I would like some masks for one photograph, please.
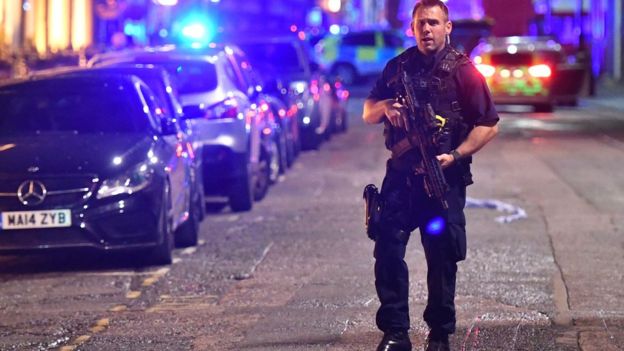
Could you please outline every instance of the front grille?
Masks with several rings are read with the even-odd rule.
[[[0,210],[34,210],[46,208],[69,208],[80,204],[86,202],[94,190],[96,185],[95,176],[75,175],[51,176],[42,176],[34,177],[31,175],[27,175],[20,177],[0,178]],[[41,203],[36,205],[24,205],[18,197],[18,192],[21,185],[30,181],[39,182],[44,186],[47,192],[45,197]],[[26,184],[25,189],[29,188]]]

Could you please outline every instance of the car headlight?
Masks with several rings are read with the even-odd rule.
[[[302,95],[308,88],[308,86],[307,82],[303,81],[292,81],[289,86],[294,95]]]
[[[141,163],[127,172],[115,178],[104,180],[97,193],[97,198],[100,199],[121,194],[130,194],[142,190],[149,184],[153,177],[153,169],[149,166],[147,164]]]

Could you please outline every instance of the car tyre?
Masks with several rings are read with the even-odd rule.
[[[259,201],[263,199],[266,195],[271,181],[271,157],[267,151],[263,151],[261,155],[256,174],[254,184],[253,197],[255,201]]]
[[[274,138],[269,141],[269,169],[269,183],[274,184],[277,182],[279,175],[283,173],[282,170],[284,169],[285,165],[282,164],[283,157],[281,152],[282,148]]]
[[[195,194],[194,198],[189,207],[189,216],[185,222],[179,227],[176,234],[175,243],[176,247],[188,247],[197,245],[198,240],[199,228],[202,214],[205,210],[203,194]]]
[[[289,162],[289,147],[288,142],[284,134],[285,133],[280,133],[278,138],[279,142],[278,143],[279,165],[279,174],[285,174],[290,165]]]
[[[159,239],[163,240],[146,256],[146,263],[148,264],[163,265],[172,263],[174,244],[174,237],[172,228],[173,222],[170,215],[171,201],[171,196],[168,182],[165,187],[163,199],[158,221]]]
[[[253,203],[253,191],[252,180],[249,174],[249,169],[243,176],[239,177],[234,180],[230,190],[229,201],[230,208],[234,212],[239,212],[248,211],[252,209]]]

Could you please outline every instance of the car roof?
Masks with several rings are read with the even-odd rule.
[[[232,51],[232,52],[241,50],[234,46],[221,44],[211,43],[209,46],[197,49],[187,48],[182,48],[171,45],[156,47],[150,47],[110,52],[96,55],[89,60],[87,66],[91,67],[95,66],[146,60],[166,61],[174,59],[177,60],[199,60],[212,61],[215,57],[224,52]]]
[[[125,74],[108,72],[104,74],[94,74],[93,70],[83,69],[76,69],[72,71],[68,70],[64,72],[73,74],[48,74],[29,76],[25,78],[17,79],[5,82],[0,85],[0,89],[10,89],[14,87],[25,87],[36,86],[42,84],[51,84],[60,81],[65,82],[74,80],[75,81],[83,81],[95,83],[100,82],[117,82],[122,84],[133,85],[140,81],[137,77]],[[79,73],[86,73],[83,75]]]

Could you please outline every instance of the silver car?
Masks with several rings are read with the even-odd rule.
[[[271,178],[271,167],[275,162],[277,148],[274,139],[266,131],[267,118],[259,100],[259,88],[251,83],[244,71],[244,66],[248,65],[239,49],[229,46],[214,46],[200,50],[184,50],[171,47],[154,48],[110,53],[96,56],[89,61],[88,66],[100,66],[115,63],[131,63],[152,64],[162,66],[177,79],[180,98],[184,111],[184,115],[202,145],[204,190],[207,196],[227,196],[232,211],[245,211],[251,209],[254,201],[262,199],[267,193]]]

